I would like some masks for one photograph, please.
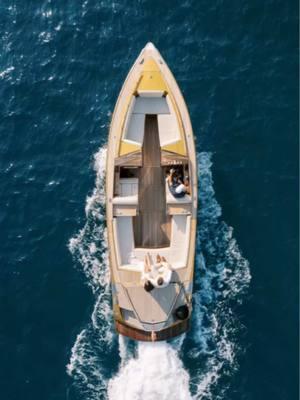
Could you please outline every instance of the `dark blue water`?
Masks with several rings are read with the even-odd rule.
[[[0,4],[0,124],[1,206],[0,210],[1,260],[0,392],[2,400],[19,400],[104,399],[108,388],[111,399],[122,398],[120,393],[135,394],[134,379],[149,363],[164,359],[166,367],[175,366],[175,384],[168,377],[166,387],[173,387],[173,398],[248,400],[295,400],[298,393],[298,48],[298,5],[296,1],[151,1],[14,1],[2,0]],[[112,328],[107,268],[103,200],[103,164],[110,117],[123,80],[139,52],[149,40],[153,41],[169,64],[183,92],[188,105],[197,141],[200,187],[200,201],[193,327],[182,340],[154,349],[150,359],[146,349],[126,341],[119,341]],[[177,391],[180,382],[183,392]]]

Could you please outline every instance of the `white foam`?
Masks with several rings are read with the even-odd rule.
[[[153,400],[167,400],[171,399],[178,400],[191,400],[192,398],[189,389],[189,376],[178,356],[178,352],[170,345],[165,342],[147,343],[139,342],[137,356],[129,360],[127,364],[121,368],[120,372],[108,383],[108,398],[111,400],[138,400],[142,399]]]
[[[11,66],[0,72],[0,79],[4,78],[5,77],[10,74],[10,72],[14,71],[15,67],[13,66]]]
[[[106,147],[101,147],[94,157],[94,167],[96,174],[96,182],[95,187],[91,195],[87,197],[86,202],[85,211],[87,220],[84,226],[77,235],[70,239],[68,246],[70,251],[73,255],[81,264],[88,279],[88,284],[92,287],[94,292],[98,291],[100,286],[109,291],[109,276],[108,259],[106,229],[103,223],[105,216],[105,176],[106,154],[107,150]]]
[[[111,305],[110,280],[108,261],[106,230],[103,223],[105,211],[105,179],[106,147],[102,147],[94,156],[94,167],[96,174],[96,183],[92,195],[87,197],[85,210],[86,216],[86,223],[76,236],[70,239],[68,246],[71,253],[80,264],[86,276],[88,285],[93,289],[96,299],[90,322],[84,330],[78,335],[71,351],[71,355],[67,370],[68,374],[73,376],[79,390],[90,399],[98,399],[100,394],[105,397],[107,382],[105,375],[106,367],[103,361],[107,355],[107,351],[111,350],[115,335],[113,330]]]
[[[124,367],[127,362],[128,361],[130,356],[130,352],[128,350],[127,342],[127,338],[121,335],[120,334],[118,339],[119,347],[119,354],[121,361],[121,367]]]
[[[98,400],[100,395],[103,397],[106,396],[106,380],[103,373],[103,369],[101,365],[101,358],[98,354],[99,346],[101,347],[101,342],[99,343],[98,340],[91,341],[92,332],[90,328],[88,328],[82,330],[78,335],[72,349],[69,363],[67,366],[67,372],[69,376],[73,377],[82,394],[91,400]]]
[[[187,351],[188,358],[198,365],[193,370],[191,385],[194,399],[213,399],[212,388],[216,386],[223,375],[231,376],[237,368],[236,356],[239,348],[236,338],[239,328],[239,324],[231,308],[231,300],[238,302],[243,298],[242,294],[247,290],[251,278],[248,261],[243,257],[233,236],[233,229],[227,225],[221,220],[222,210],[215,198],[211,169],[212,163],[210,153],[199,153],[198,157],[199,189],[199,224],[197,237],[195,275],[194,307],[192,321],[192,338],[195,345]],[[226,398],[226,387],[218,385],[218,394],[220,398]]]

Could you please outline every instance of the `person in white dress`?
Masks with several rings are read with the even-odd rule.
[[[172,274],[172,269],[170,265],[167,261],[165,257],[161,257],[158,253],[154,265],[151,265],[150,257],[149,252],[145,257],[144,265],[144,269],[142,279],[144,282],[144,286],[145,290],[149,292],[155,288],[162,288],[168,286],[170,282]]]

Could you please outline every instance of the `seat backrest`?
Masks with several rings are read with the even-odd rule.
[[[138,178],[121,178],[119,181],[119,186],[120,196],[130,196],[137,195],[138,193]]]
[[[188,215],[172,215],[171,236],[171,249],[170,253],[172,258],[171,262],[176,264],[179,267],[184,267],[186,266],[189,248],[190,224],[191,217]]]
[[[134,114],[169,114],[170,112],[167,102],[165,97],[137,97],[136,100],[135,105],[133,111]]]
[[[132,217],[126,216],[122,216],[113,218],[113,225],[115,244],[117,259],[119,266],[125,265],[130,263],[130,258],[133,252],[134,248],[134,239],[133,228]]]
[[[158,115],[158,122],[160,142],[161,147],[165,146],[169,144],[177,142],[181,138],[179,125],[178,121],[172,102],[168,94],[165,98],[170,112],[167,114],[162,114]]]

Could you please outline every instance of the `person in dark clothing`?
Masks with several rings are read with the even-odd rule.
[[[144,283],[144,287],[145,291],[150,292],[154,289],[154,287],[152,283],[148,280]]]
[[[190,179],[186,176],[183,182],[182,181],[179,177],[179,176],[174,169],[171,169],[167,179],[168,186],[171,193],[175,198],[181,198],[190,193],[189,180]]]

